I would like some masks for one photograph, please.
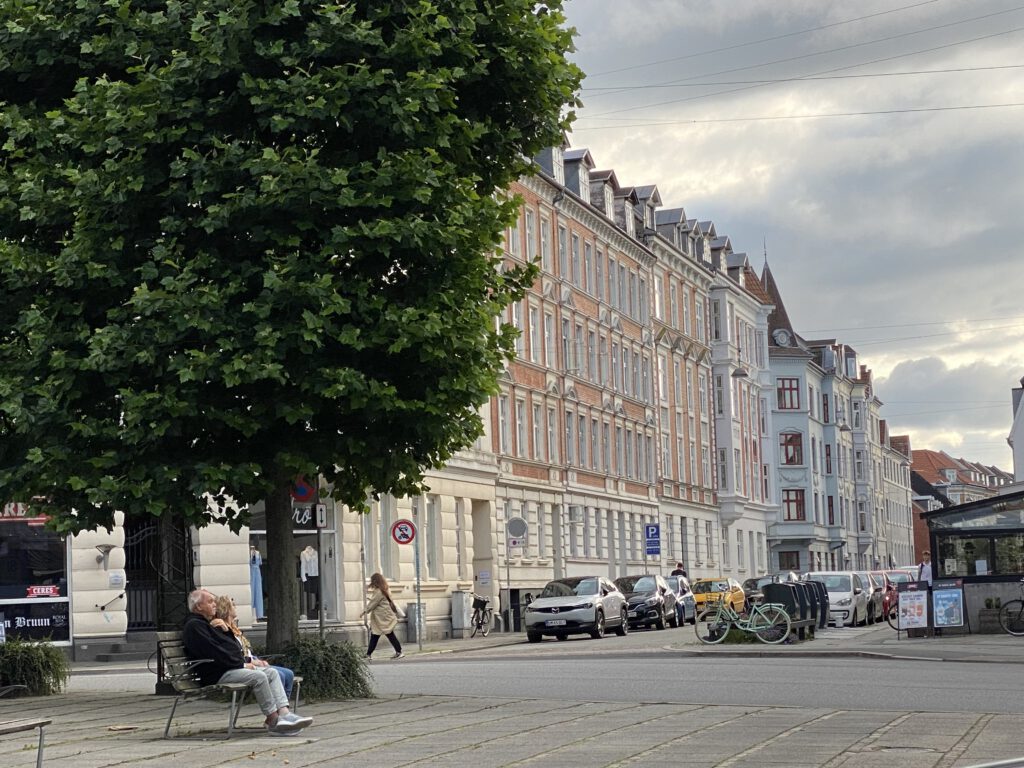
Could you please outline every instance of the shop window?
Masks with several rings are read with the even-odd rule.
[[[6,637],[30,640],[48,639],[55,642],[70,642],[66,538],[45,528],[45,518],[31,518],[25,504],[10,503],[0,509],[0,612]]]

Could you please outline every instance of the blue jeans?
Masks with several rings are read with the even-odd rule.
[[[267,669],[272,668],[277,670],[281,684],[284,690],[286,697],[290,700],[295,675],[293,671],[290,669],[274,665],[272,665]]]

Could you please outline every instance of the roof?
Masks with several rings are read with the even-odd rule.
[[[674,224],[686,224],[686,217],[684,209],[680,207],[678,208],[663,209],[655,211],[655,221],[656,225]]]
[[[655,205],[661,205],[661,197],[656,185],[647,185],[643,186],[638,186],[634,188],[639,200],[646,200],[650,199]]]
[[[572,162],[583,161],[588,168],[593,168],[595,163],[589,149],[583,148],[579,149],[566,150],[563,155],[564,162]]]
[[[748,292],[764,305],[771,305],[775,303],[772,298],[763,288],[754,270],[747,264],[744,268],[744,286]]]
[[[780,291],[768,264],[766,263],[763,270],[760,283],[766,294],[770,299],[769,303],[773,304],[774,308],[768,318],[768,341],[770,346],[776,346],[773,337],[773,333],[780,328],[786,330],[793,338],[797,336],[791,322],[782,299]]]

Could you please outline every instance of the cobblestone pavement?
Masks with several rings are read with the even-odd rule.
[[[82,692],[43,699],[4,701],[0,707],[0,720],[46,714],[55,720],[47,732],[46,765],[91,768],[114,766],[174,766],[181,768],[224,766],[369,766],[385,768],[404,766],[477,766],[481,768],[515,766],[680,766],[684,768],[890,768],[955,768],[1022,754],[1019,715],[893,712],[751,706],[720,706],[427,696],[390,697],[304,706],[302,712],[316,717],[315,725],[294,739],[270,738],[257,728],[263,718],[251,704],[240,721],[246,732],[228,741],[218,740],[228,707],[202,701],[181,706],[175,725],[181,738],[166,741],[160,738],[172,699],[145,694]],[[0,764],[6,768],[28,768],[35,764],[35,735],[22,734],[0,738]]]

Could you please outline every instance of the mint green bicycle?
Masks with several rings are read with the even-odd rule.
[[[701,643],[714,644],[723,642],[732,626],[740,630],[753,633],[759,641],[769,644],[780,644],[789,636],[791,629],[791,618],[783,606],[773,603],[752,605],[746,616],[742,616],[723,600],[719,599],[715,606],[704,611],[697,616],[695,624],[696,634]]]

